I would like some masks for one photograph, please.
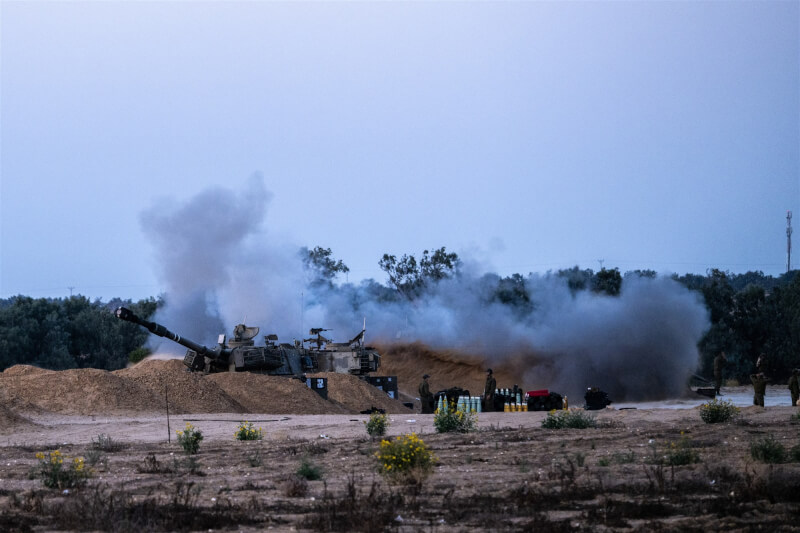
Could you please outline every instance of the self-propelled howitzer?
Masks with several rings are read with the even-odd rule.
[[[156,335],[167,338],[187,348],[184,363],[190,370],[207,372],[245,371],[275,375],[301,376],[306,372],[314,372],[318,370],[316,358],[311,356],[301,346],[275,343],[277,335],[265,335],[266,346],[255,346],[253,339],[259,332],[259,328],[240,324],[234,327],[234,339],[227,343],[224,334],[220,335],[216,347],[210,348],[175,334],[162,325],[142,319],[125,307],[118,307],[114,314],[119,318],[140,325]]]

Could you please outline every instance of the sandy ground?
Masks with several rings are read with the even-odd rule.
[[[610,409],[584,413],[570,397],[571,414],[592,417],[597,426],[585,429],[543,429],[546,412],[479,413],[474,432],[436,434],[433,415],[422,415],[351,375],[328,375],[329,399],[324,400],[299,380],[247,374],[200,375],[187,373],[179,361],[147,361],[130,369],[110,372],[89,369],[55,372],[19,365],[0,373],[0,531],[264,531],[467,532],[500,531],[800,531],[800,420],[784,386],[768,387],[765,408],[753,407],[751,387],[724,388],[722,398],[742,408],[739,416],[724,424],[705,424],[698,409],[707,399],[694,394],[664,402],[612,405]],[[362,409],[385,408],[389,418],[387,439],[416,432],[437,458],[430,473],[397,480],[381,475],[376,454],[380,442],[367,436]],[[36,453],[57,450],[70,461],[82,457],[91,474],[85,486],[45,488]],[[185,456],[174,435],[189,422],[204,435],[198,455]],[[479,364],[455,364],[444,356],[436,356],[442,377],[454,366],[477,383],[483,373]],[[233,435],[244,420],[263,430],[263,440],[238,442]],[[785,451],[781,462],[763,462],[752,450],[766,446]],[[400,391],[403,402],[413,400],[413,377],[405,377]],[[397,375],[418,373],[417,358],[396,366]]]
[[[172,415],[168,422],[165,414],[155,414],[143,416],[109,416],[27,415],[27,419],[34,424],[21,426],[2,433],[2,446],[56,445],[61,444],[88,445],[102,433],[124,442],[141,444],[167,442],[168,436],[174,442],[175,431],[182,430],[187,421],[202,429],[206,442],[228,441],[241,422],[247,421],[263,429],[265,441],[294,439],[359,438],[364,436],[364,422],[369,419],[369,415],[243,415],[239,413]],[[678,424],[688,416],[697,415],[682,409],[608,409],[598,413],[599,420],[611,420],[633,427],[645,426],[653,419],[661,423]],[[477,423],[478,430],[501,427],[524,428],[539,428],[548,413],[542,412],[499,413],[480,413]],[[434,414],[411,413],[407,415],[391,415],[388,436],[415,433],[422,435],[435,433],[433,422]]]
[[[241,531],[572,531],[795,531],[800,505],[800,463],[769,465],[751,458],[751,445],[770,436],[787,450],[799,444],[796,409],[788,406],[761,408],[750,406],[730,424],[704,424],[697,408],[611,409],[586,414],[596,417],[598,428],[551,431],[540,426],[548,413],[481,413],[475,432],[436,434],[432,415],[390,415],[389,436],[417,432],[439,458],[432,474],[416,483],[392,483],[377,473],[376,444],[364,431],[365,415],[246,415],[238,413],[189,414],[170,417],[171,442],[167,442],[167,419],[162,413],[131,416],[77,416],[27,413],[28,421],[3,432],[0,448],[0,531],[102,530],[121,531],[202,531],[235,529]],[[35,452],[59,449],[69,457],[95,457],[93,476],[86,487],[66,491],[43,488],[41,481],[28,475],[36,463]],[[173,436],[188,421],[204,433],[199,454],[186,460]],[[263,441],[237,442],[232,436],[240,421],[245,419],[264,429]],[[693,451],[698,461],[683,465],[669,465],[665,459],[683,446]],[[322,479],[298,482],[295,474],[304,462],[320,469]],[[101,434],[111,437],[122,449],[91,450]]]

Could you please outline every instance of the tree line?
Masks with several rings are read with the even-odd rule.
[[[714,356],[724,350],[729,358],[725,377],[747,382],[760,353],[767,353],[767,372],[774,381],[784,381],[800,362],[800,276],[794,270],[775,278],[757,271],[738,274],[713,269],[702,275],[695,274],[673,275],[673,279],[701,295],[710,315],[711,326],[698,345],[700,356],[696,372],[709,378],[712,374]],[[83,296],[35,299],[22,295],[0,300],[0,370],[19,364],[30,364],[54,370],[81,368],[118,369],[149,354],[145,346],[149,333],[139,326],[116,319],[111,311],[124,304],[140,316],[149,320],[163,303],[162,297],[133,301],[116,298],[108,302],[92,301]],[[360,282],[359,294],[376,302],[420,299],[438,283],[461,275],[462,262],[457,255],[442,248],[424,251],[420,256],[384,254],[379,263],[387,278],[383,285],[371,279]],[[550,273],[563,279],[572,292],[590,291],[612,297],[619,295],[626,281],[634,277],[657,277],[654,270],[638,270],[621,273],[618,268],[594,270],[575,267]],[[530,276],[486,274],[472,281],[480,283],[488,303],[499,303],[509,307],[522,319],[534,311],[536,303],[529,286]],[[312,249],[302,248],[299,253],[307,272],[309,286],[321,290],[347,290],[347,286],[336,284],[337,277],[350,271],[343,262],[334,258],[331,249],[318,246]]]

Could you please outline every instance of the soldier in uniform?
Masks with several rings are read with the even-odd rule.
[[[764,407],[764,399],[766,388],[767,383],[767,379],[763,372],[759,372],[759,373],[751,375],[751,380],[753,384],[754,388],[754,405],[760,406]]]
[[[418,390],[420,397],[422,412],[424,414],[430,414],[434,412],[434,398],[430,391],[428,379],[430,376],[427,374],[423,374],[423,379],[419,386]]]
[[[788,383],[788,389],[790,390],[792,401],[792,405],[795,406],[797,405],[798,399],[800,399],[800,369],[796,368],[793,371]]]
[[[493,376],[493,372],[490,367],[487,371],[487,375],[484,392],[484,400],[485,404],[484,409],[486,411],[494,411],[494,405],[495,391],[497,387],[496,381]]]
[[[720,351],[718,355],[714,358],[714,366],[713,366],[715,382],[715,394],[719,396],[722,382],[722,376],[724,367],[727,360],[726,356],[724,351]]]

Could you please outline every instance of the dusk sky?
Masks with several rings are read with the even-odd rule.
[[[786,270],[786,212],[792,209],[800,238],[800,2],[191,2],[50,2],[2,0],[0,14],[0,296],[64,297],[72,292],[100,299],[154,297],[165,289],[142,218],[155,209],[178,209],[198,194],[216,190],[242,193],[257,175],[271,196],[263,223],[263,249],[327,246],[351,268],[348,280],[385,279],[377,264],[383,253],[401,255],[446,246],[482,269],[504,275],[580,267],[703,274],[710,268],[777,275]],[[800,267],[800,243],[796,244],[792,267]]]

